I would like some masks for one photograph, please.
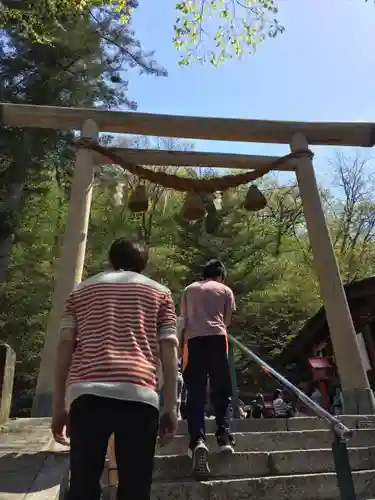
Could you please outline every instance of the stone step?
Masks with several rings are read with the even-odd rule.
[[[222,455],[215,453],[210,455],[209,460],[212,478],[231,478],[287,475],[334,472],[335,468],[331,449],[321,449],[319,450],[299,450],[271,452],[237,452],[231,455]],[[191,474],[191,461],[188,456],[176,455],[172,456],[156,457],[154,467],[154,481],[183,480]],[[375,469],[375,447],[350,448],[349,453],[352,470],[357,470]]]
[[[216,480],[204,482],[191,481],[154,483],[152,489],[152,500],[245,500],[252,498],[266,500],[330,500],[340,498],[337,483],[336,473],[321,473],[319,474],[279,476],[256,478],[249,478],[230,480]],[[353,472],[356,489],[357,498],[362,500],[371,498],[375,496],[375,470]]]
[[[330,448],[332,441],[332,433],[328,430],[311,430],[307,431],[292,431],[270,432],[252,432],[236,433],[236,452],[257,451],[275,451],[288,450],[311,449]],[[156,456],[175,455],[186,454],[188,446],[188,436],[177,436],[167,447],[157,447]],[[353,438],[348,441],[348,447],[358,447],[375,446],[375,429],[362,429],[354,431]],[[207,442],[211,452],[215,452],[217,449],[216,439],[212,433],[207,436]]]
[[[297,431],[308,430],[327,429],[328,426],[326,422],[316,417],[295,417],[288,419],[236,419],[232,421],[232,427],[234,432],[261,432],[284,431]],[[351,429],[375,428],[375,415],[369,416],[343,416],[339,419]],[[206,419],[206,433],[214,433],[216,429],[215,419]],[[179,421],[178,435],[187,435],[187,421]]]

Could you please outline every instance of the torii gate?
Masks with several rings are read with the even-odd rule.
[[[254,170],[256,175],[246,174],[248,181],[260,176],[271,169],[289,171],[295,170],[317,273],[344,397],[345,414],[375,414],[374,398],[361,357],[356,335],[325,218],[321,202],[308,143],[315,145],[338,145],[372,147],[375,142],[375,126],[368,123],[306,123],[159,115],[139,113],[27,105],[1,104],[2,120],[3,125],[14,127],[34,127],[56,129],[81,130],[81,140],[77,154],[69,204],[69,210],[61,253],[60,267],[56,278],[52,308],[49,318],[33,409],[34,416],[50,416],[54,362],[60,322],[65,300],[74,286],[82,277],[94,178],[94,167],[99,164],[108,164],[108,157],[114,161],[120,159],[136,168],[140,165],[192,166],[209,166],[218,168]],[[292,154],[281,161],[276,157],[212,153],[142,150],[110,149],[109,156],[104,151],[98,152],[97,142],[99,132],[116,133],[212,140],[290,144]]]

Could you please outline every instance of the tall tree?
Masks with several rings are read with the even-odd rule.
[[[173,41],[176,48],[184,52],[179,64],[188,65],[193,59],[203,62],[209,62],[215,66],[221,64],[226,58],[239,57],[244,52],[254,52],[257,45],[269,37],[274,38],[285,30],[277,20],[278,9],[276,0],[180,0],[175,4],[176,16]],[[7,0],[3,0],[4,7],[0,15],[0,25],[10,19],[15,20],[19,25],[23,35],[30,39],[45,43],[54,43],[57,28],[63,29],[59,17],[63,14],[75,18],[82,16],[89,10],[103,9],[117,13],[126,24],[133,9],[138,6],[138,0],[67,0]]]
[[[375,184],[375,171],[372,159],[359,153],[352,155],[344,155],[341,151],[328,161],[334,172],[333,186],[336,192],[336,196],[330,195],[326,196],[326,204],[331,216],[329,220],[334,246],[340,262],[342,275],[345,281],[349,282],[375,273],[375,257],[374,253],[375,231],[375,200],[374,196]]]
[[[112,12],[100,11],[94,17],[88,12],[77,17],[60,18],[63,29],[69,32],[69,36],[62,36],[60,27],[56,28],[57,34],[53,45],[31,43],[21,35],[18,22],[9,22],[0,33],[0,101],[6,102],[66,106],[97,106],[108,108],[124,105],[136,109],[136,103],[127,97],[128,83],[124,78],[128,69],[136,67],[146,74],[166,76],[166,71],[158,66],[150,53],[144,52],[130,25],[121,24],[118,17]],[[50,168],[51,175],[55,175],[62,182],[67,180],[74,155],[72,144],[73,132],[33,129],[18,129],[2,128],[0,135],[1,168],[0,173],[0,282],[5,279],[18,219],[22,209],[25,183],[29,177],[39,174],[42,165]]]

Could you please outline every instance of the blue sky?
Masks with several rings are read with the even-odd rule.
[[[177,65],[179,55],[172,45],[172,28],[175,17],[174,0],[152,1],[140,0],[140,6],[134,17],[133,25],[144,47],[155,50],[157,60],[169,70],[168,78],[159,78],[131,75],[130,96],[138,101],[141,112],[281,120],[314,121],[375,121],[375,3],[362,0],[281,0],[279,4],[280,12],[279,19],[286,28],[286,32],[275,39],[270,39],[258,48],[256,55],[226,62],[223,66],[217,69],[208,65],[202,66],[197,63],[187,68],[182,68]],[[231,143],[201,141],[196,143],[197,150],[263,154],[286,154],[289,147],[273,145]],[[322,183],[329,174],[326,158],[335,152],[329,147],[315,148],[317,173]]]

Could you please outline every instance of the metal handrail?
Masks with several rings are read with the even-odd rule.
[[[228,335],[230,341],[246,354],[267,373],[270,374],[292,393],[302,402],[308,407],[320,418],[328,423],[328,425],[337,437],[341,439],[347,440],[352,437],[353,432],[336,417],[332,415],[322,407],[316,403],[288,380],[269,365],[238,340],[231,335]]]

